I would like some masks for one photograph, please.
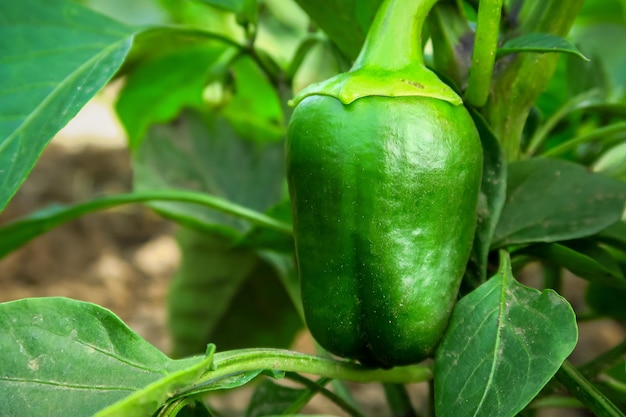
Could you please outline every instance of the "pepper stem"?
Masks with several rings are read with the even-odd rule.
[[[335,97],[345,105],[361,98],[371,96],[394,97],[427,97],[445,101],[456,106],[462,104],[462,100],[453,89],[444,83],[424,65],[421,39],[422,29],[429,11],[438,0],[385,0],[380,7],[372,24],[361,52],[351,70],[305,88],[293,99],[292,104],[296,104],[308,96],[317,95],[325,95]]]
[[[421,37],[424,23],[429,12],[438,0],[385,0],[380,7],[369,31],[363,47],[351,70],[359,69],[365,67],[381,69],[389,71],[396,71],[414,65],[423,65],[423,57]]]

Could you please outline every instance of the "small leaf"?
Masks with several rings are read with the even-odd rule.
[[[453,311],[449,326],[436,353],[435,366],[435,408],[437,417],[460,416],[489,416],[512,417],[529,403],[556,372],[561,364],[574,348],[577,340],[577,330],[574,312],[568,302],[550,289],[542,292],[521,285],[511,276],[509,255],[501,251],[501,263],[498,274],[458,302]]]
[[[526,52],[545,53],[558,52],[572,54],[586,61],[590,61],[572,43],[565,39],[556,35],[539,33],[532,33],[511,39],[505,42],[503,46],[499,48],[496,54],[496,60],[511,54]]]
[[[611,254],[602,248],[592,243],[585,241],[568,242],[567,246],[555,243],[551,244],[539,244],[530,246],[517,252],[528,255],[551,261],[567,269],[571,272],[579,277],[592,282],[599,282],[617,288],[626,289],[626,280],[616,261],[612,258]]]
[[[129,27],[98,14],[72,1],[56,0],[46,1],[25,0],[18,2],[0,1],[0,49],[2,53],[0,68],[0,173],[0,211],[4,208],[26,177],[49,141],[109,80],[120,66],[130,48],[134,36],[138,29]]]
[[[492,249],[513,244],[539,242],[551,242],[575,239],[592,235],[620,220],[626,205],[626,184],[600,174],[588,172],[584,166],[561,160],[537,158],[509,164],[506,201],[493,238]]]
[[[100,410],[119,401],[129,404],[129,398],[133,397],[132,413],[115,414],[119,416],[131,416],[150,415],[160,407],[173,389],[193,383],[212,363],[211,357],[200,357],[176,361],[170,359],[131,330],[111,312],[93,304],[62,298],[40,298],[21,300],[0,304],[0,351],[4,352],[0,366],[0,415],[39,417],[70,415],[75,416],[92,416]]]

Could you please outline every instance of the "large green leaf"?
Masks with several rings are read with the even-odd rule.
[[[344,54],[351,59],[356,58],[365,39],[367,32],[375,14],[382,0],[347,0],[339,2],[335,0],[295,0],[317,24],[337,45]]]
[[[0,416],[89,416],[122,400],[125,404],[123,412],[102,415],[124,417],[150,415],[155,412],[174,390],[193,384],[202,373],[209,369],[212,362],[210,356],[174,361],[134,333],[110,311],[92,304],[63,298],[26,299],[0,304],[0,350],[4,356],[0,364]]]
[[[551,289],[543,292],[520,285],[512,275],[508,254],[501,252],[501,263],[498,274],[458,302],[453,311],[449,327],[436,353],[435,368],[435,408],[437,417],[460,416],[489,416],[512,417],[529,403],[556,372],[575,346],[577,341],[577,331],[575,315],[570,305]]]
[[[617,288],[626,289],[626,280],[623,273],[616,261],[608,251],[599,246],[585,240],[568,242],[566,246],[562,244],[554,243],[547,244],[543,243],[529,246],[518,252],[552,262],[569,270],[574,274],[581,278],[594,282],[602,283]]]
[[[214,195],[255,210],[263,211],[280,200],[283,192],[284,171],[283,166],[284,154],[282,142],[261,143],[239,137],[226,120],[208,115],[202,117],[196,113],[185,112],[176,123],[168,126],[156,126],[151,130],[139,149],[133,154],[134,182],[136,190],[152,190],[176,188],[199,191]],[[244,231],[250,228],[248,223],[196,205],[177,203],[155,203],[150,205],[162,214],[193,227],[212,223],[217,230]]]
[[[506,245],[535,242],[552,242],[580,238],[594,234],[620,220],[626,205],[626,184],[600,174],[588,172],[585,167],[567,161],[536,158],[529,160],[515,162],[509,165],[506,201],[493,238],[492,247],[501,247]]]
[[[0,211],[4,208],[25,179],[48,142],[109,80],[120,66],[130,48],[136,29],[129,27],[93,12],[74,2],[61,0],[42,1],[34,0],[25,0],[20,2],[0,1],[0,115]]]
[[[174,341],[174,355],[180,357],[202,352],[208,342],[215,343],[222,349],[230,349],[256,346],[277,347],[288,347],[302,324],[294,309],[294,305],[287,294],[274,266],[250,249],[233,247],[234,240],[217,234],[201,234],[183,228],[178,235],[178,240],[183,256],[180,268],[173,279],[168,296],[169,321]]]
[[[289,387],[277,384],[272,379],[264,379],[257,387],[248,405],[246,413],[246,417],[260,417],[276,415],[284,415],[295,416],[306,403],[316,392],[310,389],[296,388]]]

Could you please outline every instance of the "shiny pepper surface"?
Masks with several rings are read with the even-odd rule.
[[[294,218],[294,231],[303,305],[307,325],[319,344],[336,355],[360,360],[364,364],[387,367],[418,362],[432,354],[446,328],[471,249],[476,220],[476,208],[482,169],[482,151],[479,138],[471,118],[460,102],[432,73],[418,73],[419,79],[408,82],[404,74],[392,74],[395,80],[429,92],[430,96],[416,94],[410,88],[406,94],[381,95],[379,90],[394,82],[376,82],[382,71],[374,71],[362,62],[356,70],[302,94],[290,120],[287,143],[287,174]],[[367,89],[356,98],[351,97],[354,79],[357,89],[374,78],[374,95]],[[388,18],[397,0],[387,0],[380,11]]]

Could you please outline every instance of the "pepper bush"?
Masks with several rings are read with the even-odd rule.
[[[94,0],[0,0],[0,211],[4,208],[23,183],[50,139],[111,81],[122,85],[114,107],[127,135],[133,170],[133,192],[41,209],[0,227],[0,255],[4,256],[51,229],[80,216],[124,204],[144,204],[177,225],[177,240],[184,257],[169,287],[167,310],[174,350],[165,353],[146,342],[105,307],[60,297],[20,299],[0,304],[0,416],[222,416],[212,404],[212,393],[254,384],[254,395],[242,409],[246,416],[297,415],[315,394],[324,395],[351,416],[365,415],[344,381],[383,384],[391,416],[535,416],[545,407],[577,408],[601,416],[622,416],[626,406],[626,340],[584,364],[567,360],[577,343],[577,323],[607,318],[622,323],[626,318],[626,70],[626,3],[622,0],[439,0],[430,12],[422,36],[426,65],[462,97],[479,133],[484,155],[476,232],[460,292],[447,329],[432,358],[417,364],[382,370],[332,356],[320,348],[315,356],[289,350],[295,335],[304,328],[292,232],[290,204],[285,184],[284,141],[293,96],[310,84],[348,70],[358,54],[381,0],[140,0],[132,4]],[[562,295],[565,269],[587,281],[584,304],[576,309]],[[530,262],[540,267],[542,280],[533,289],[515,279]],[[418,404],[405,385],[428,382],[430,399]],[[293,380],[298,388],[276,382],[281,379]]]

